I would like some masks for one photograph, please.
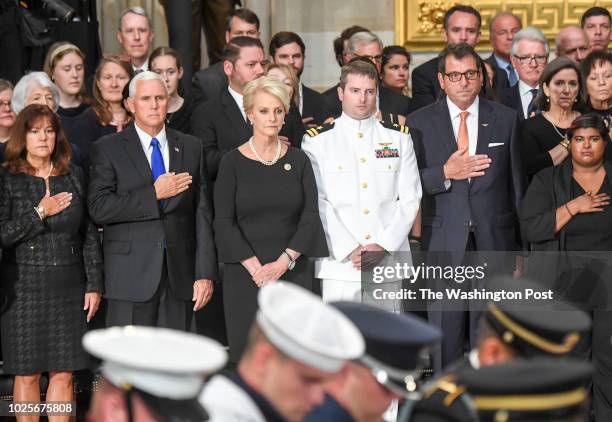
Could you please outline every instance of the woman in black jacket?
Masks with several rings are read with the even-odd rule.
[[[612,208],[609,203],[612,190],[612,163],[604,160],[604,153],[610,142],[607,125],[597,114],[586,114],[575,119],[567,131],[569,159],[557,166],[548,167],[535,175],[523,201],[521,215],[521,228],[524,240],[530,242],[533,251],[529,265],[529,274],[535,279],[548,280],[555,291],[555,298],[566,300],[591,311],[593,316],[591,350],[595,371],[593,377],[593,402],[596,421],[612,420],[612,345],[610,341],[612,334],[612,313],[610,309],[612,296],[607,292],[611,270],[609,266],[612,248]]]
[[[81,339],[100,302],[102,283],[102,256],[96,231],[87,214],[85,185],[81,169],[70,164],[70,147],[61,129],[59,117],[45,105],[34,104],[24,108],[18,116],[5,152],[5,171],[0,180],[0,246],[3,250],[0,284],[2,344],[5,373],[15,374],[14,400],[35,402],[40,399],[39,382],[41,372],[49,372],[49,384],[46,394],[47,401],[73,401],[72,371],[88,367],[88,357],[81,345]]]

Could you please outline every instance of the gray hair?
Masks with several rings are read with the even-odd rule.
[[[122,22],[124,17],[129,14],[135,14],[146,18],[149,28],[152,29],[152,27],[151,20],[146,11],[143,7],[135,6],[137,7],[131,7],[123,10],[120,15],[118,21],[118,30],[121,31],[122,27]]]
[[[168,94],[167,88],[164,79],[157,73],[150,71],[143,71],[132,78],[129,84],[128,91],[129,89],[129,97],[134,98],[136,89],[136,85],[138,81],[145,80],[159,80],[164,88],[164,91]]]
[[[547,57],[549,53],[549,47],[548,42],[545,37],[541,30],[533,26],[529,26],[522,29],[515,34],[512,42],[511,49],[511,55],[516,56],[518,53],[518,45],[520,41],[525,40],[539,42],[544,45],[545,50]]]
[[[383,44],[379,37],[372,33],[363,31],[354,34],[350,37],[347,43],[345,54],[350,55],[354,55],[358,45],[370,44],[377,41],[382,51]]]
[[[489,32],[492,36],[492,30],[495,22],[498,18],[505,17],[507,16],[512,17],[522,25],[521,19],[516,15],[510,12],[502,12],[498,13],[490,19],[489,24]]]
[[[11,102],[13,111],[18,114],[25,108],[27,99],[29,95],[34,88],[42,87],[47,88],[51,91],[56,105],[54,112],[56,112],[59,107],[60,99],[60,94],[57,87],[45,72],[38,71],[36,72],[32,72],[22,77],[15,86],[13,92]]]
[[[571,26],[567,26],[560,29],[555,38],[556,52],[559,57],[563,54],[559,51],[559,47],[561,46],[562,42],[562,38],[564,34],[564,32],[568,32],[565,30],[572,29],[577,30],[582,33],[584,38],[587,42],[587,47],[589,43],[589,39],[585,31],[581,27],[573,25],[569,25]]]

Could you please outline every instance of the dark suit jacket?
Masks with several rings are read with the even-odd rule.
[[[390,114],[406,116],[416,110],[413,100],[409,97],[403,95],[389,89],[379,84],[379,106],[381,113],[385,116]],[[338,95],[338,84],[323,93],[324,105],[326,115],[336,118],[342,114],[342,105]]]
[[[302,118],[313,117],[314,119],[314,123],[321,125],[327,117],[324,110],[324,100],[322,94],[304,85],[302,91],[303,99]]]
[[[518,123],[516,113],[502,105],[480,98],[479,109],[479,127],[476,154],[487,154],[492,160],[491,166],[485,171],[485,175],[471,180],[452,180],[449,190],[445,188],[443,166],[457,147],[446,99],[418,110],[407,118],[414,143],[423,188],[422,211],[423,226],[422,239],[424,249],[438,251],[464,251],[466,246],[470,220],[476,227],[475,237],[478,250],[516,250],[520,245],[517,220],[525,185],[519,152]],[[492,142],[503,145],[489,146]]]
[[[217,98],[201,104],[194,110],[191,119],[191,128],[192,134],[201,140],[206,156],[207,166],[210,178],[215,181],[221,159],[226,152],[235,148],[248,141],[252,134],[252,128],[246,121],[228,90],[224,89]],[[285,123],[279,134],[287,137],[292,145],[299,148],[305,131],[299,112],[294,104],[285,118]]]
[[[159,285],[165,254],[169,281],[172,291],[182,300],[191,300],[194,281],[200,279],[217,279],[217,263],[212,231],[212,211],[210,203],[210,191],[203,148],[197,138],[166,128],[169,150],[169,172],[189,172],[194,179],[188,190],[163,202],[157,201],[152,179],[152,172],[134,126],[130,125],[120,133],[105,136],[93,144],[91,151],[91,166],[88,202],[91,217],[95,222],[104,226],[103,240],[106,298],[133,301],[145,301],[151,298]]]
[[[414,69],[411,76],[412,84],[412,98],[417,108],[420,108],[433,103],[440,98],[440,85],[437,77],[438,69],[438,57],[434,57],[434,58],[422,64]]]
[[[223,60],[212,65],[205,69],[200,70],[195,73],[193,77],[193,81],[191,91],[191,99],[193,103],[197,105],[204,102],[217,97],[223,89],[227,87],[228,84],[226,76],[223,69]]]
[[[485,61],[489,63],[495,70],[495,84],[494,88],[498,93],[501,98],[502,93],[505,89],[509,87],[509,82],[506,70],[499,67],[496,59],[493,53]]]
[[[502,93],[501,98],[502,104],[503,104],[517,111],[518,116],[521,121],[526,119],[524,113],[520,96],[519,87],[518,83],[511,87],[507,87]]]

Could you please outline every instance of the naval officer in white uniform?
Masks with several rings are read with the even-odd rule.
[[[401,289],[401,279],[388,279],[378,287],[368,283],[364,284],[366,295],[362,296],[362,271],[368,271],[377,265],[391,264],[391,251],[410,251],[408,236],[416,217],[422,192],[418,169],[412,141],[407,127],[394,123],[379,122],[375,117],[378,75],[373,65],[363,61],[352,61],[342,68],[338,93],[342,106],[342,115],[332,123],[310,129],[304,137],[302,148],[311,160],[318,187],[320,215],[326,234],[331,257],[317,260],[314,275],[322,280],[322,294],[325,301],[347,300],[372,302],[379,306],[398,313],[399,301],[379,300],[371,296],[374,287],[392,291]],[[404,253],[400,259],[408,259],[409,253]],[[376,252],[363,255],[364,252]]]

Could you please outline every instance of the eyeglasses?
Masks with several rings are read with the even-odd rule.
[[[11,101],[8,101],[4,102],[0,102],[0,108],[8,108],[10,109],[12,105],[12,103]]]
[[[465,72],[456,72],[444,73],[445,76],[452,82],[459,82],[463,76],[467,80],[473,80],[477,79],[480,74],[480,71],[476,70],[469,70]]]
[[[364,56],[359,56],[366,59],[367,59],[371,61],[377,62],[381,62],[382,60],[382,55],[371,56],[367,55],[362,55]]]
[[[547,60],[548,56],[547,55],[525,56],[520,56],[514,55],[515,58],[519,61],[521,65],[526,65],[530,64],[534,61],[538,64],[545,64]]]

